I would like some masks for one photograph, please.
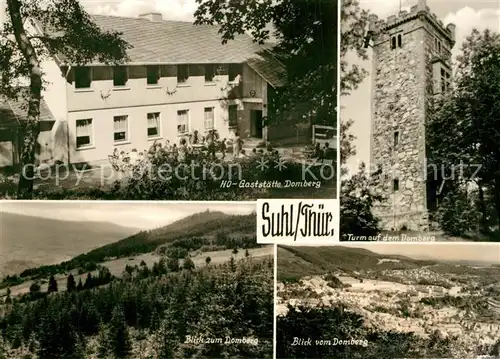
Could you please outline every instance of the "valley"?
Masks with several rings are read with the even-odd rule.
[[[387,256],[359,248],[335,247],[321,248],[321,257],[344,255],[343,259],[328,265],[320,261],[313,262],[320,249],[307,248],[303,251],[299,248],[279,248],[278,257],[279,278],[277,304],[277,318],[286,317],[291,308],[311,308],[325,310],[340,308],[341,312],[356,315],[363,324],[346,329],[347,334],[351,330],[368,338],[376,333],[397,333],[408,336],[406,340],[415,343],[404,346],[401,355],[412,353],[416,357],[431,357],[439,353],[454,358],[474,358],[479,355],[487,355],[498,352],[500,344],[500,268],[493,266],[471,266],[462,264],[442,263],[437,260],[417,260],[400,256]],[[314,273],[299,277],[295,274],[302,268]],[[416,347],[418,342],[424,348],[431,342],[438,341],[439,345],[434,344],[419,352]],[[351,355],[367,356],[366,350],[361,348]],[[372,348],[382,345],[379,338],[371,342]]]
[[[235,215],[206,210],[186,217],[165,226],[146,231],[140,231],[74,256],[58,263],[48,259],[39,266],[28,268],[3,276],[0,285],[0,359],[26,358],[97,358],[110,357],[133,358],[178,358],[213,357],[268,358],[272,356],[273,344],[273,246],[257,245],[255,235],[255,214]],[[186,339],[194,337],[207,339],[202,345]],[[47,226],[40,238],[52,238]]]

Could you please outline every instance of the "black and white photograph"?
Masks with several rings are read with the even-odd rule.
[[[254,203],[161,202],[45,201],[2,201],[0,210],[0,359],[32,358],[55,359],[128,358],[132,359],[189,358],[273,358],[274,278],[274,246],[257,244],[255,234],[256,222]]]
[[[338,2],[317,0],[243,1],[194,0],[57,0],[37,1],[1,0],[0,5],[0,177],[0,196],[10,199],[133,200],[253,200],[259,198],[332,198],[337,196],[337,106]]]
[[[420,244],[398,243],[354,243],[328,247],[278,247],[277,263],[278,267],[276,304],[277,326],[276,342],[277,358],[326,358],[359,359],[403,358],[452,358],[457,359],[496,358],[500,357],[500,249],[497,243],[466,244],[460,243],[436,243]]]
[[[379,241],[500,241],[500,153],[498,149],[499,138],[500,80],[500,14],[498,1],[389,0],[385,1],[352,0],[343,2],[341,21],[342,63],[340,104],[341,130],[341,236],[344,241],[368,240]]]

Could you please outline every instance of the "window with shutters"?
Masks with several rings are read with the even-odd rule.
[[[187,110],[181,110],[177,112],[177,124],[178,134],[184,134],[188,133],[189,129],[189,111]]]
[[[76,121],[76,149],[80,149],[93,146],[93,130],[92,119],[80,119]]]
[[[205,108],[204,111],[204,128],[205,130],[209,130],[214,129],[214,108],[212,107],[208,108]]]
[[[122,116],[114,116],[113,120],[114,122],[114,142],[116,143],[128,141],[128,118],[127,114]]]
[[[158,112],[154,113],[148,113],[147,116],[147,134],[148,138],[153,138],[160,137],[160,114],[161,113]]]

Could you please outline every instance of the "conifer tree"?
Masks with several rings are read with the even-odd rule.
[[[51,275],[49,280],[48,289],[48,293],[56,292],[58,291],[58,287],[57,282],[54,277],[54,275]]]
[[[81,278],[79,278],[79,280],[78,284],[76,288],[77,291],[79,291],[83,290],[83,284]]]
[[[88,273],[86,280],[85,279],[84,289],[91,289],[94,285],[94,280],[91,273]]]
[[[111,320],[109,326],[106,328],[105,333],[104,343],[107,347],[106,346],[107,353],[111,352],[115,357],[120,358],[126,358],[129,354],[131,350],[131,342],[129,336],[128,329],[126,324],[125,319],[123,308],[119,306],[115,306],[113,310]]]
[[[70,273],[67,279],[67,291],[69,292],[73,292],[76,288],[76,283],[73,275]]]

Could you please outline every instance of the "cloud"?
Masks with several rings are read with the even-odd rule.
[[[189,21],[190,22],[194,21],[193,15],[197,7],[195,0],[129,0],[107,1],[83,0],[82,3],[91,14],[110,15],[114,16],[137,17],[139,14],[149,12],[158,12],[162,14],[164,19],[171,20]]]
[[[372,13],[376,14],[380,19],[385,19],[391,15],[395,15],[398,14],[400,8],[399,1],[395,0],[392,1],[388,0],[360,0],[359,2],[362,9],[368,10]],[[407,0],[401,0],[401,10],[410,11],[411,6],[415,4],[415,1]]]
[[[457,11],[446,15],[443,20],[444,24],[453,23],[456,25],[456,44],[452,52],[453,52],[454,57],[461,52],[462,43],[474,28],[480,31],[487,29],[498,32],[500,28],[500,9],[487,8],[478,10],[473,9],[469,7],[464,7]]]

